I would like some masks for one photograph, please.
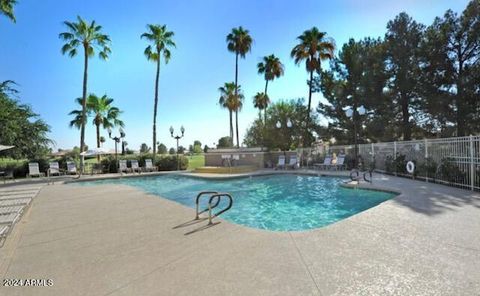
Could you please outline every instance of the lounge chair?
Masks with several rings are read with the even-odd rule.
[[[280,168],[285,169],[285,155],[280,155],[278,159],[278,162],[275,168],[275,169],[279,169]]]
[[[48,171],[47,171],[49,176],[56,175],[58,175],[58,177],[61,173],[58,162],[50,162]]]
[[[11,225],[15,223],[21,217],[20,213],[7,213],[9,214],[1,215],[0,216],[0,224],[6,224]]]
[[[71,161],[68,161],[67,164],[67,173],[70,174],[77,174],[77,170],[75,162]]]
[[[131,170],[127,167],[127,160],[119,160],[119,167],[118,171],[119,173],[123,173],[123,172],[127,173]]]
[[[136,172],[141,173],[141,169],[140,168],[137,160],[131,160],[131,170],[132,172]]]
[[[153,167],[152,159],[145,159],[145,164],[144,171],[147,172],[151,172],[159,170],[154,166]]]
[[[222,166],[226,167],[230,167],[231,165],[231,155],[229,154],[222,154],[221,156],[222,162]]]
[[[343,155],[337,157],[336,162],[332,162],[332,164],[328,167],[335,168],[335,170],[342,169],[346,168],[345,167],[344,160],[345,162],[345,156]]]
[[[33,163],[28,163],[29,170],[29,174],[28,172],[27,177],[31,177],[35,176],[40,177],[45,176],[45,174],[40,172],[39,168],[39,164],[35,162]]]
[[[3,180],[4,185],[5,184],[7,179],[11,179],[11,180],[15,181],[13,173],[13,170],[7,170],[3,172],[0,172],[0,174]]]
[[[298,166],[298,162],[297,157],[298,156],[294,155],[290,157],[289,162],[287,166],[288,167],[292,168],[293,169],[297,168]]]
[[[330,156],[326,156],[323,163],[322,164],[318,163],[314,164],[314,167],[318,167],[320,169],[326,169],[330,166],[332,162],[332,158]]]

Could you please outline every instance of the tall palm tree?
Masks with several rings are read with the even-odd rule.
[[[297,37],[299,43],[291,50],[291,56],[297,65],[304,61],[306,65],[306,70],[310,73],[309,86],[309,91],[308,106],[306,118],[306,127],[305,134],[307,136],[310,120],[311,101],[312,93],[312,84],[314,72],[321,73],[321,62],[333,58],[335,46],[333,39],[327,37],[325,32],[320,32],[317,27],[313,27],[312,29],[304,31],[303,34]],[[304,142],[307,139],[305,135]]]
[[[66,42],[62,47],[61,51],[63,55],[67,54],[72,58],[76,56],[79,47],[83,47],[84,61],[83,90],[81,102],[82,108],[82,115],[83,120],[80,121],[80,128],[81,132],[80,139],[80,152],[84,151],[85,143],[85,129],[87,106],[86,107],[87,99],[88,62],[88,60],[95,55],[95,50],[98,50],[98,55],[100,59],[107,60],[111,50],[109,46],[110,42],[110,39],[108,35],[102,33],[102,26],[98,25],[93,21],[89,24],[79,16],[77,18],[77,22],[71,22],[65,21],[64,24],[69,31],[58,34],[60,39]],[[83,159],[80,163],[80,171],[83,172]]]
[[[140,38],[145,38],[150,44],[145,48],[144,53],[147,59],[148,60],[156,63],[156,71],[155,86],[154,99],[153,122],[153,157],[155,162],[157,141],[156,138],[156,121],[158,101],[159,78],[160,72],[161,58],[163,54],[166,65],[169,62],[171,55],[170,49],[176,47],[175,43],[172,39],[175,33],[167,30],[166,25],[156,25],[148,24],[147,27],[148,31],[142,34]]]
[[[14,10],[13,8],[16,3],[17,5],[17,0],[0,0],[0,14],[2,14],[9,18],[9,19],[15,23],[16,21],[15,15],[14,14]]]
[[[235,95],[237,95],[238,89],[238,57],[245,58],[247,52],[251,51],[251,46],[253,41],[252,37],[249,35],[249,31],[241,27],[233,28],[231,32],[226,36],[227,47],[229,51],[235,53]],[[237,147],[239,147],[238,119],[238,113],[239,109],[235,110],[236,120],[236,133]],[[233,143],[233,137],[232,139],[232,145]]]
[[[279,58],[272,54],[273,55],[265,56],[263,57],[263,61],[257,64],[258,72],[259,74],[263,74],[266,82],[265,87],[265,94],[268,94],[267,90],[268,88],[268,82],[280,77],[280,76],[284,75],[284,65],[280,62]]]
[[[230,131],[229,129],[231,141],[233,141],[233,125],[232,114],[235,108],[235,104],[234,100],[235,92],[236,87],[234,82],[229,82],[231,83],[225,83],[224,86],[220,87],[218,89],[220,93],[219,103],[221,107],[227,109],[229,112],[229,121]]]

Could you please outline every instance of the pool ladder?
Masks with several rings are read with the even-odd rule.
[[[232,207],[233,203],[233,199],[230,193],[223,193],[215,191],[202,191],[197,195],[196,200],[196,215],[195,220],[200,220],[200,214],[208,211],[208,215],[209,225],[213,224],[212,219],[218,216],[227,211]],[[228,198],[229,202],[227,207],[221,210],[216,213],[212,214],[212,209],[216,208],[220,203],[222,197]],[[200,212],[199,207],[199,203],[202,196],[210,197],[208,201],[208,207]],[[216,199],[216,201],[213,200]]]

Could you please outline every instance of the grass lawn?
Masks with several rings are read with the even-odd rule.
[[[205,165],[205,159],[204,155],[194,155],[188,157],[189,161],[188,170],[194,169]]]

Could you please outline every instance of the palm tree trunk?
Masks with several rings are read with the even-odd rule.
[[[154,108],[153,119],[153,161],[155,164],[156,150],[156,119],[157,115],[158,97],[159,80],[160,68],[160,54],[158,51],[158,56],[156,73],[155,88]]]
[[[87,96],[88,64],[88,57],[87,46],[84,45],[84,73],[83,82],[82,103],[82,120],[81,125],[80,146],[80,152],[83,152],[85,147],[85,135],[86,113],[86,102]],[[80,159],[80,173],[83,173],[84,169],[84,164],[82,156]]]
[[[98,124],[96,124],[96,132],[97,144],[97,148],[100,148],[101,144],[100,143],[100,125]],[[100,155],[97,155],[97,160],[99,163],[100,159]]]
[[[232,146],[233,148],[233,135],[234,137],[233,130],[233,125],[232,110],[229,110],[230,126],[230,138]]]
[[[307,140],[310,122],[310,113],[311,107],[312,91],[313,73],[313,71],[310,71],[309,89],[308,106],[306,120],[305,131],[305,135],[303,141],[303,146],[305,147],[307,143]]]
[[[235,98],[238,99],[238,53],[236,53],[235,73]],[[235,110],[236,118],[236,134],[237,148],[239,147],[239,143],[238,126],[238,109]],[[233,137],[232,139],[232,147],[233,145]]]
[[[239,148],[239,135],[238,130],[239,132],[238,123],[238,108],[236,111],[236,134],[237,148]]]
[[[265,90],[264,94],[265,92],[265,95],[267,95],[268,83],[268,79],[266,79]]]

